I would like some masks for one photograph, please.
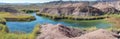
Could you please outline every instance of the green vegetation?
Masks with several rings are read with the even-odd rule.
[[[0,12],[0,17],[7,18],[27,18],[32,16],[23,14],[21,15],[22,14],[16,15],[18,14],[14,15],[7,12]]]
[[[39,12],[39,10],[21,10],[26,13],[30,13]]]
[[[107,16],[109,16],[109,18],[104,19],[111,23],[113,23],[112,29],[116,29],[115,28],[117,29],[118,28],[119,30],[120,26],[120,15],[118,14],[112,14]]]
[[[99,28],[94,27],[91,27],[87,28],[83,28],[81,29],[85,30],[89,32],[97,30]]]
[[[81,29],[85,30],[89,32],[94,31],[99,29],[95,27],[91,27],[89,28],[83,28]],[[116,31],[120,31],[120,28],[110,27],[111,28],[106,28],[106,30],[113,31],[113,30]]]
[[[57,21],[62,21],[71,23],[76,22],[74,23],[86,22],[107,22],[103,19],[99,20],[76,20],[66,19],[62,19]]]
[[[68,16],[61,15],[61,16],[56,14],[52,15],[54,14],[44,13],[37,13],[37,15],[46,16],[47,17],[51,17],[53,19],[66,19],[79,20],[95,20],[107,18],[107,16],[79,16],[67,15]]]
[[[39,26],[38,24],[34,29],[33,32],[27,34],[23,33],[16,33],[18,34],[14,33],[9,33],[9,31],[7,27],[8,26],[6,26],[2,24],[6,22],[6,19],[8,21],[13,20],[13,21],[17,20],[18,21],[25,20],[29,20],[33,19],[31,20],[35,19],[33,16],[25,14],[17,14],[19,15],[15,14],[11,14],[8,12],[0,12],[0,24],[1,22],[0,27],[0,39],[35,39],[36,35],[37,37],[37,33],[39,29],[40,24]]]
[[[1,24],[5,24],[6,20],[4,18],[0,17],[0,22]]]
[[[6,28],[8,27],[2,24],[0,24],[0,32],[5,32],[5,33],[9,32],[8,28]]]
[[[8,21],[28,21],[36,19],[34,17],[34,16],[29,15],[25,14],[12,14],[8,12],[0,12],[0,17],[3,18],[4,18]]]
[[[103,21],[107,21],[108,23],[112,23],[114,25],[108,28],[105,28],[110,31],[115,30],[116,31],[120,31],[120,14],[111,14],[109,15],[103,15],[106,16],[110,17],[102,20]],[[91,27],[89,28],[84,28],[84,30],[91,31],[99,29],[95,27]]]
[[[0,20],[0,22],[6,22],[6,20],[5,19],[1,17]]]
[[[40,26],[41,25],[37,24],[32,32],[29,36],[30,36],[30,39],[35,39],[37,35],[41,33],[40,30]]]
[[[5,26],[0,24],[0,28],[2,28],[2,31],[0,31],[0,39],[35,39],[38,33],[37,33],[39,29],[40,31],[40,25],[38,25],[34,28],[33,32],[32,32],[28,34],[21,34],[9,33],[4,32],[6,31],[6,27]],[[5,29],[4,30],[4,28],[5,28]]]

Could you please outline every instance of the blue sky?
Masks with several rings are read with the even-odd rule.
[[[56,0],[0,0],[0,2],[9,3],[40,3],[52,1],[58,1]],[[88,0],[91,1],[95,1],[93,0]],[[67,1],[69,0],[65,0],[63,1]],[[81,0],[76,0],[79,1]],[[74,1],[75,0],[73,0],[73,1]]]

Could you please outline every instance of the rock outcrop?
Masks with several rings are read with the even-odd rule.
[[[103,14],[118,14],[120,12],[120,7],[119,7],[120,6],[119,3],[120,3],[120,1],[119,0],[116,0],[114,1],[114,0],[111,1],[107,1],[107,2],[97,2],[92,4],[91,2],[85,2],[85,3],[81,3],[81,2],[80,3],[73,3],[73,4],[69,3],[68,4],[54,5],[50,7],[46,7],[46,8],[40,9],[40,13],[46,13],[51,15],[52,14],[52,15],[55,14],[55,15],[64,15],[65,17],[66,15],[74,15],[74,16],[94,16],[96,15],[99,16],[99,15],[103,15]],[[113,1],[113,2],[112,2]]]
[[[99,9],[105,13],[108,14],[115,13],[119,13],[120,11],[115,8],[114,5],[110,4],[112,3],[106,2],[102,2],[98,3],[92,6]]]
[[[103,29],[99,29],[99,30],[94,31],[83,35],[78,38],[81,39],[119,39],[116,37],[120,36],[116,34],[109,31]]]
[[[103,29],[100,29],[92,32],[86,33],[86,31],[78,29],[71,28],[64,26],[60,24],[56,25],[50,24],[45,24],[47,25],[42,25],[41,28],[41,32],[40,30],[41,34],[39,35],[38,35],[36,39],[118,39],[119,36],[120,38],[120,35],[114,33]]]
[[[76,3],[74,4],[67,4],[59,6],[48,8],[44,8],[40,10],[40,13],[46,13],[50,14],[54,15],[52,14],[63,15],[68,15],[81,16],[92,16],[105,14],[100,10],[91,6],[88,6],[88,4],[80,3]]]
[[[46,24],[48,25],[42,25],[41,28],[42,26],[41,30],[41,34],[36,38],[39,39],[66,39],[80,36],[85,33],[85,31],[77,29],[72,28],[68,28],[68,27],[58,24],[59,25]]]
[[[114,7],[118,10],[120,11],[120,0],[118,1],[116,1],[111,4],[115,5],[112,7]]]

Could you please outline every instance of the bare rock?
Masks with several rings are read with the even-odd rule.
[[[103,12],[100,10],[96,8],[89,6],[79,6],[78,8],[77,6],[73,12],[73,15],[84,16],[94,16],[103,15]]]
[[[79,37],[79,39],[117,39],[117,36],[120,36],[116,34],[109,31],[103,29],[99,29],[99,30],[88,33]]]
[[[107,14],[116,13],[120,12],[120,11],[115,8],[114,5],[108,2],[102,2],[98,3],[92,6],[99,9],[103,12]]]
[[[103,29],[100,29],[92,32],[86,33],[86,31],[83,30],[75,29],[74,28],[69,28],[69,27],[67,27],[60,24],[54,25],[53,24],[46,24],[46,25],[42,25],[41,27],[42,27],[40,32],[42,33],[40,35],[37,36],[37,39],[118,39],[120,37],[120,35],[114,33]],[[86,34],[85,33],[86,33]]]
[[[59,25],[48,24],[46,25],[42,25],[41,31],[41,35],[38,36],[37,39],[67,39],[80,36],[85,33],[83,30],[73,29],[75,28],[69,28],[65,26],[61,25],[57,24]]]
[[[81,16],[89,16],[102,15],[104,13],[102,11],[98,9],[91,6],[88,6],[88,4],[78,3],[74,3],[76,4],[70,4],[62,5],[58,7],[59,6],[55,7],[54,6],[50,8],[42,8],[44,9],[40,10],[40,13],[46,13],[51,14],[54,15],[52,14],[63,15],[68,15]]]

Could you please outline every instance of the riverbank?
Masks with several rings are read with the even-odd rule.
[[[0,32],[3,32],[8,33],[9,31],[7,26],[3,24],[0,24],[0,29],[1,27]]]
[[[120,27],[120,15],[116,14],[110,15],[110,18],[105,19],[105,20],[114,24],[113,29],[114,27],[119,29]]]
[[[46,38],[47,39],[46,37],[48,36],[50,36],[48,39],[50,38],[60,39],[60,38],[58,38],[60,33],[60,37],[63,37],[61,39],[64,38],[65,39],[66,38],[67,39],[68,38],[68,39],[76,39],[77,38],[79,39],[79,38],[83,38],[81,36],[87,35],[86,34],[96,31],[95,32],[98,32],[100,30],[96,28],[89,28],[89,29],[71,28],[71,27],[66,27],[67,26],[61,25],[61,24],[53,25],[53,24],[44,24],[44,25],[39,25],[38,23],[37,25],[34,27],[33,31],[31,33],[26,33],[26,34],[25,33],[15,32],[15,33],[5,33],[5,32],[2,32],[0,31],[0,37],[1,39],[43,39],[43,38]],[[101,38],[104,39],[105,37],[103,38],[103,37],[101,37],[101,36],[104,36],[106,34],[108,35],[106,37],[109,37],[109,35],[112,35],[113,37],[118,38],[117,36],[120,36],[118,34],[116,34],[118,32],[120,31],[112,32],[115,33],[115,36],[113,34],[110,34],[111,33],[111,30],[102,29],[102,31],[101,31],[101,28],[99,33],[101,33],[101,34],[97,34],[97,35],[100,35],[100,36],[98,36],[97,38]],[[109,33],[104,33],[102,34],[102,32],[109,32]],[[93,34],[88,36],[93,36],[94,37],[94,35]],[[45,33],[44,35],[43,33]],[[49,33],[51,33],[50,35]],[[56,36],[54,37],[54,35]],[[87,38],[86,36],[85,38]],[[110,37],[111,39],[112,37]],[[48,30],[46,31],[46,30]],[[58,32],[56,33],[56,32]],[[71,33],[71,32],[73,32]],[[64,36],[66,36],[64,37]],[[80,37],[78,38],[78,37]],[[53,32],[53,33],[52,32]],[[55,33],[54,32],[55,32]],[[95,33],[94,34],[95,34]],[[96,36],[96,35],[95,36]]]
[[[39,10],[33,10],[27,9],[29,10],[24,9],[23,10],[19,10],[26,13],[30,13],[39,12]]]
[[[0,24],[6,24],[6,20],[5,19],[0,17]]]
[[[97,20],[106,18],[110,18],[107,16],[64,16],[54,15],[53,13],[53,15],[46,13],[37,13],[37,15],[49,17],[53,19],[65,19],[78,20]]]
[[[6,19],[6,21],[28,21],[35,20],[35,17],[30,15],[24,14],[12,14],[8,12],[0,12],[0,17]]]

